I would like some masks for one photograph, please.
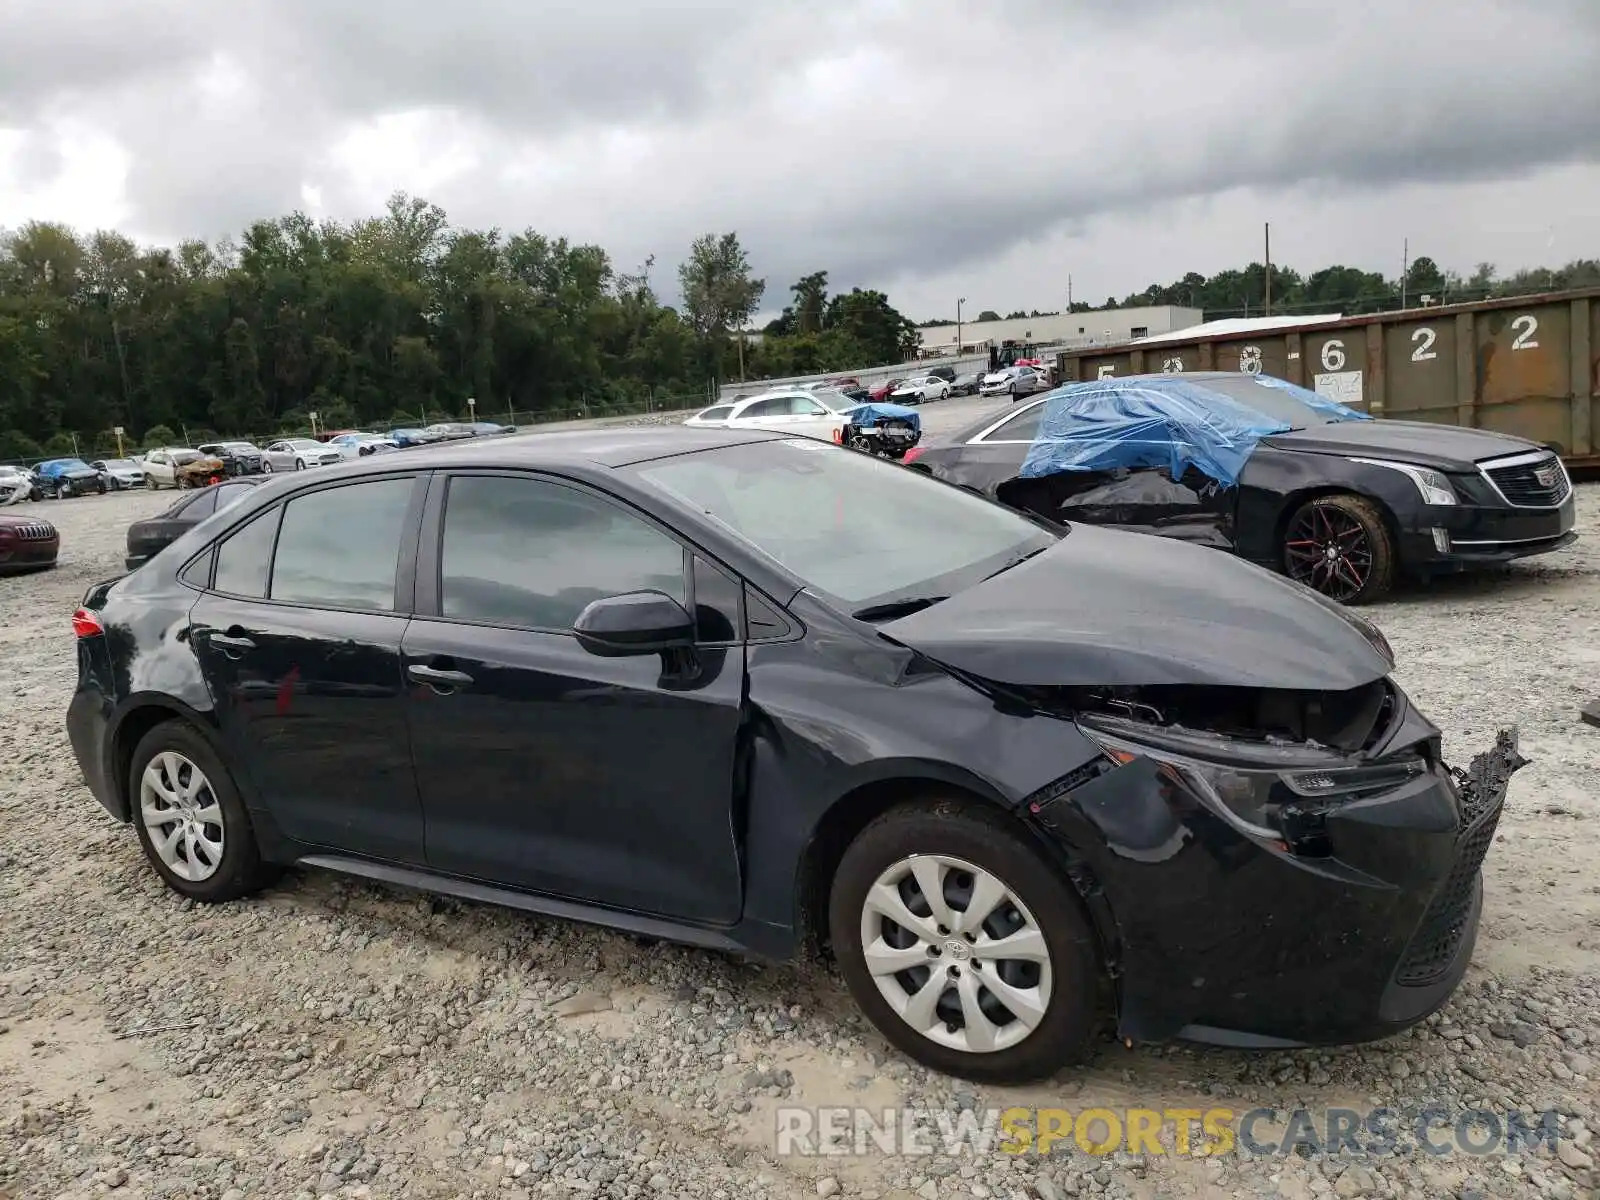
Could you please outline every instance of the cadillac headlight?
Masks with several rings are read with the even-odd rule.
[[[1458,504],[1458,498],[1446,475],[1436,470],[1415,465],[1384,460],[1353,458],[1354,462],[1391,469],[1406,475],[1415,485],[1424,504],[1438,506],[1453,506]]]

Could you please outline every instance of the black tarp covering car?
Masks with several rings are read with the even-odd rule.
[[[1343,603],[1361,603],[1383,596],[1399,575],[1421,576],[1497,564],[1566,547],[1575,540],[1575,500],[1564,466],[1552,450],[1510,435],[1438,424],[1340,417],[1332,404],[1285,383],[1235,372],[1139,376],[1069,385],[1031,402],[993,412],[936,445],[925,441],[904,460],[918,470],[1053,521],[1079,522],[1147,533],[1222,549],[1288,575]],[[1263,417],[1235,480],[1195,464],[1193,450],[1218,441],[1194,395],[1211,394],[1218,408],[1249,407]],[[1080,437],[1071,468],[1030,472],[1042,448],[1054,437],[1050,423]],[[1111,391],[1137,397],[1143,417],[1131,420],[1126,404],[1106,421],[1100,405]]]
[[[995,1082],[1041,1078],[1090,1051],[1104,1013],[1127,1039],[1181,1038],[1262,1047],[1378,1039],[1418,1022],[1447,1002],[1470,962],[1482,908],[1480,870],[1520,757],[1510,728],[1460,776],[1444,764],[1440,734],[1393,679],[1393,650],[1362,616],[1241,559],[1175,541],[1038,520],[881,460],[806,437],[678,426],[461,442],[280,479],[187,531],[138,572],[90,589],[74,619],[80,676],[65,722],[93,796],[137,835],[154,870],[174,892],[207,903],[266,887],[278,867],[295,862],[706,946],[783,959],[824,944],[865,1013],[903,1051],[935,1069]]]

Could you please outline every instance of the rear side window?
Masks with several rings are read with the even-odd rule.
[[[459,477],[450,482],[445,514],[441,559],[441,611],[446,618],[561,631],[570,630],[585,607],[597,599],[633,591],[658,590],[685,604],[684,553],[680,544],[619,505],[573,488],[542,480],[499,477]]]
[[[197,521],[202,520],[214,512],[217,504],[217,488],[207,488],[181,510],[186,519]]]
[[[791,412],[788,398],[779,398],[768,400],[759,401],[750,405],[743,410],[740,417],[765,417],[777,415],[787,415]]]
[[[290,500],[285,506],[271,574],[270,599],[333,608],[380,611],[394,611],[395,579],[406,516],[414,485],[412,478],[380,480],[322,490]]]
[[[705,410],[699,416],[699,420],[710,421],[719,421],[728,419],[733,410],[731,406],[721,406]]]
[[[253,598],[265,598],[271,566],[273,545],[282,509],[274,508],[231,534],[218,548],[213,589],[231,595]]]

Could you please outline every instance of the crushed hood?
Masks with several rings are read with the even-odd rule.
[[[1045,552],[939,603],[877,627],[882,635],[959,671],[995,682],[1017,686],[1116,686],[1201,685],[1344,691],[1386,676],[1391,666],[1355,618],[1333,603],[1280,576],[1223,553],[1159,537],[1074,525],[1063,539]]]

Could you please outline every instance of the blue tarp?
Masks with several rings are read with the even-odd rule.
[[[1036,478],[1067,471],[1087,472],[1166,467],[1176,480],[1191,466],[1228,487],[1235,486],[1249,456],[1261,438],[1290,430],[1296,423],[1258,410],[1227,394],[1175,375],[1155,378],[1106,379],[1065,385],[1046,395],[1041,423],[1019,473],[1024,478]],[[1286,381],[1257,376],[1251,382],[1278,390],[1326,418],[1362,420],[1371,418]],[[1282,398],[1274,398],[1273,410],[1282,411]]]
[[[920,416],[914,408],[890,403],[864,403],[845,410],[841,413],[854,425],[865,428],[874,427],[880,420],[893,419],[905,420],[915,432],[920,433]]]

